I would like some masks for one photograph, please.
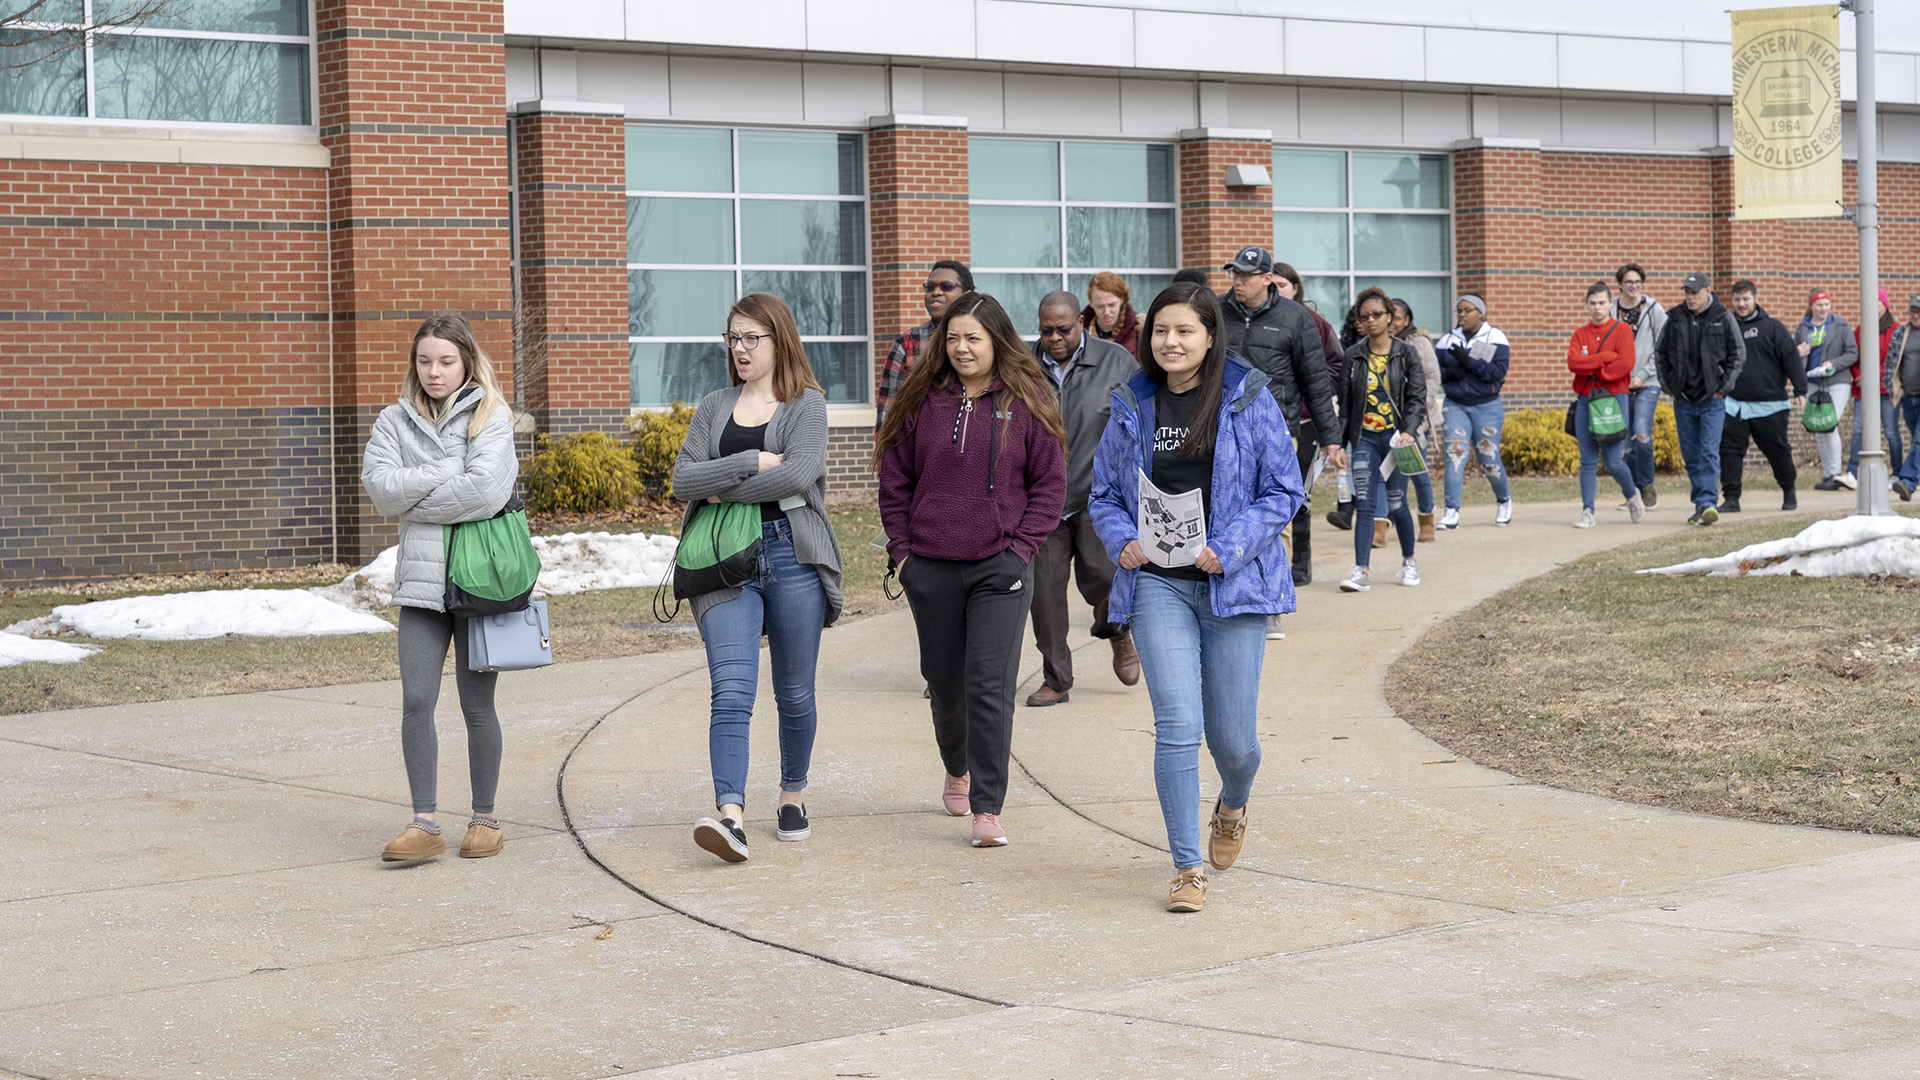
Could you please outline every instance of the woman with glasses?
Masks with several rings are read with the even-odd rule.
[[[811,832],[804,801],[817,722],[815,680],[821,632],[841,614],[841,555],[825,506],[827,415],[825,398],[812,372],[790,309],[777,296],[752,292],[730,309],[725,337],[730,387],[710,393],[698,406],[672,472],[673,493],[688,502],[683,528],[702,501],[758,504],[762,525],[757,573],[744,584],[692,597],[691,604],[705,643],[711,686],[709,746],[718,819],[702,817],[693,830],[696,845],[728,862],[744,862],[750,855],[744,828],[750,721],[756,697],[760,637],[767,636],[778,716],[781,771],[775,836],[780,841],[804,841]]]
[[[1402,586],[1418,586],[1421,581],[1414,556],[1415,526],[1406,501],[1408,474],[1397,468],[1383,481],[1381,470],[1397,448],[1412,446],[1426,416],[1427,396],[1425,375],[1414,348],[1392,335],[1392,301],[1377,287],[1362,291],[1353,311],[1364,335],[1346,351],[1340,413],[1346,420],[1345,441],[1350,448],[1355,510],[1355,565],[1340,587],[1345,593],[1370,591],[1370,561],[1377,485],[1385,485],[1389,519],[1397,534],[1403,564],[1395,576]]]
[[[1634,339],[1635,364],[1628,383],[1630,445],[1627,454],[1629,470],[1645,509],[1656,506],[1655,465],[1652,436],[1657,408],[1661,394],[1655,352],[1667,320],[1666,311],[1644,291],[1645,272],[1638,264],[1627,263],[1615,273],[1622,294],[1612,303],[1611,316],[1629,327]]]
[[[1504,424],[1504,407],[1500,396],[1508,370],[1510,351],[1507,337],[1487,321],[1487,303],[1479,294],[1463,293],[1456,302],[1457,325],[1435,343],[1444,392],[1444,487],[1445,509],[1437,526],[1442,529],[1458,528],[1465,466],[1470,453],[1488,480],[1497,504],[1494,524],[1504,527],[1512,522],[1513,506],[1507,478],[1501,459],[1500,442]]]

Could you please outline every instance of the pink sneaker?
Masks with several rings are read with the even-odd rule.
[[[973,813],[972,846],[979,848],[1005,846],[1008,842],[1006,833],[998,822],[996,814],[988,813]]]
[[[952,816],[966,816],[970,810],[970,773],[959,776],[946,775],[945,779],[942,800],[946,814]]]

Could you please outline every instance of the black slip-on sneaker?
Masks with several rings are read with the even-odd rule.
[[[745,834],[737,822],[730,818],[718,820],[702,818],[695,823],[694,838],[698,846],[728,862],[736,863],[746,861],[749,855]]]
[[[778,811],[777,828],[776,836],[778,840],[791,842],[805,840],[811,835],[810,824],[803,805],[781,804]]]

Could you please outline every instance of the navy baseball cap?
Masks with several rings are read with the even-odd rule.
[[[1266,249],[1256,246],[1249,246],[1240,250],[1231,262],[1223,266],[1222,270],[1237,271],[1244,273],[1270,273],[1273,268],[1273,258]]]

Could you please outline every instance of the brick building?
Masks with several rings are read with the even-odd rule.
[[[932,259],[960,257],[1030,330],[1037,296],[1113,269],[1131,281],[1139,308],[1180,265],[1218,266],[1239,246],[1262,243],[1301,270],[1316,306],[1336,317],[1357,289],[1381,283],[1439,331],[1457,290],[1480,290],[1515,347],[1508,399],[1524,406],[1565,400],[1564,348],[1586,284],[1632,259],[1667,305],[1687,270],[1755,279],[1774,314],[1796,315],[1808,286],[1828,286],[1851,318],[1856,241],[1850,224],[1732,222],[1727,22],[1716,5],[1683,0],[1660,26],[1597,8],[1554,13],[1551,30],[1517,3],[1436,4],[1398,23],[1357,13],[1300,17],[1306,4],[1196,0],[1173,12],[1112,0],[1080,4],[968,0],[936,9],[871,0],[719,0],[695,9],[657,2],[201,0],[135,32],[96,31],[91,43],[0,78],[0,581],[369,558],[392,536],[359,492],[358,456],[374,414],[394,397],[416,321],[442,307],[464,311],[511,378],[522,431],[614,430],[633,411],[696,398],[724,381],[719,324],[738,293],[763,288],[789,300],[832,406],[832,488],[849,497],[867,491],[874,366],[895,333],[923,319],[916,286]],[[1880,62],[1882,280],[1899,297],[1920,285],[1920,49],[1884,18]],[[1228,187],[1230,166],[1263,166],[1271,184]],[[43,16],[83,25],[78,2],[48,5]]]

